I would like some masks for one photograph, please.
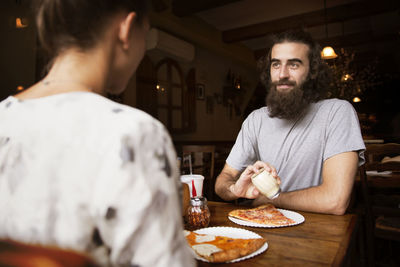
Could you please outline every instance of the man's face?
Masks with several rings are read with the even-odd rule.
[[[267,97],[267,104],[271,117],[277,117],[287,119],[292,119],[299,115],[309,104],[303,97],[303,86],[310,86],[309,71],[309,57],[308,59],[309,48],[306,44],[290,42],[286,42],[284,43],[279,43],[274,45],[271,51],[271,62],[270,71],[271,83],[270,91]]]
[[[300,43],[287,42],[283,43],[275,44],[272,49],[271,54],[271,64],[270,69],[271,83],[276,84],[276,88],[278,92],[285,93],[289,92],[294,89],[295,86],[301,87],[308,75],[309,71],[309,61],[308,56],[309,48],[306,44]]]

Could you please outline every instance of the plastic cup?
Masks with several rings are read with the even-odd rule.
[[[204,176],[195,174],[189,174],[187,175],[181,175],[180,180],[181,178],[181,182],[188,184],[190,193],[190,197],[198,197],[203,195],[203,186]]]

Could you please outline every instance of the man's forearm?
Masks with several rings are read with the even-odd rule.
[[[279,207],[296,210],[341,215],[345,213],[350,201],[354,180],[358,165],[358,154],[355,152],[346,152],[334,156],[328,159],[324,163],[321,185],[291,192],[284,192],[277,198],[271,201],[265,198],[260,198],[255,201],[253,205],[258,205],[266,202],[270,202]]]
[[[256,206],[267,203],[271,203],[278,207],[292,210],[296,210],[320,213],[340,215],[344,214],[348,205],[350,196],[343,196],[342,198],[338,198],[337,195],[330,194],[321,186],[313,187],[301,190],[289,192],[284,192],[279,195],[276,199],[270,200],[263,196],[256,199],[252,204]]]

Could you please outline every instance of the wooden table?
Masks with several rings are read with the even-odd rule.
[[[226,226],[243,228],[254,232],[264,237],[268,243],[268,249],[263,253],[253,258],[235,263],[227,264],[220,264],[217,266],[243,266],[248,267],[261,266],[339,266],[343,264],[347,253],[352,242],[355,238],[355,234],[358,227],[358,219],[356,214],[347,214],[342,216],[328,215],[304,212],[300,212],[305,218],[305,222],[299,225],[289,227],[277,228],[263,228],[247,227],[235,224],[229,220],[227,216],[228,212],[234,209],[243,207],[227,203],[209,201],[208,204],[211,214],[211,221],[209,227],[218,226]],[[198,261],[198,266],[211,266],[214,264]]]

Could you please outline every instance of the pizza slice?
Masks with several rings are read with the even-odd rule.
[[[184,230],[187,242],[197,255],[211,262],[225,262],[233,260],[250,254],[256,251],[263,246],[266,241],[264,238],[254,238],[248,239],[234,238],[223,236],[200,234],[190,231]]]
[[[255,223],[268,225],[273,226],[286,226],[295,223],[295,221],[285,216],[277,209],[276,209],[274,205],[270,204],[265,204],[267,205],[262,205],[258,207],[250,209],[241,209],[233,210],[229,212],[229,216],[243,220]]]

